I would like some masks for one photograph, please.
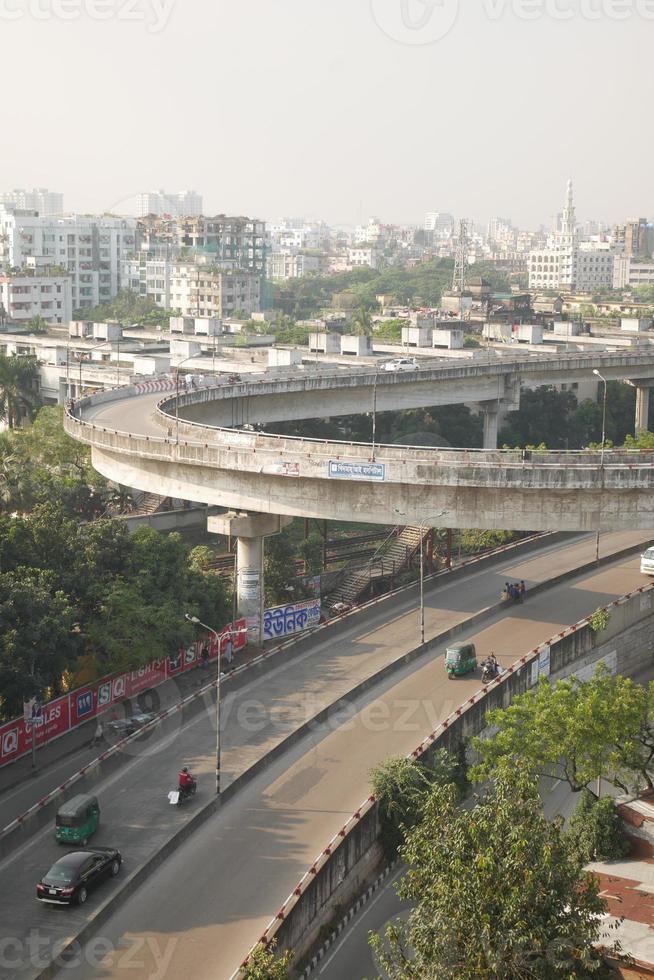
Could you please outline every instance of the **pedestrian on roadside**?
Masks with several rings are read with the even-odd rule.
[[[519,587],[520,599],[521,603],[525,601],[526,593],[526,586],[524,580],[521,580]]]
[[[201,651],[201,667],[204,669],[208,669],[209,665],[209,650],[208,645],[205,640],[202,646]]]
[[[225,659],[227,664],[231,664],[233,657],[233,646],[232,641],[231,634],[227,634],[222,650],[223,656]]]
[[[92,741],[92,745],[95,746],[101,743],[103,739],[103,727],[102,723],[100,719],[98,719],[96,727],[94,736]]]

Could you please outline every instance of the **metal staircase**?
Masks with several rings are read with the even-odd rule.
[[[349,566],[336,586],[330,593],[326,601],[329,608],[338,605],[353,605],[359,602],[364,595],[372,590],[373,581],[383,578],[394,577],[409,568],[415,555],[419,551],[421,536],[426,539],[431,531],[430,527],[410,526],[398,527],[394,529],[389,537],[383,543],[372,558],[358,567]]]

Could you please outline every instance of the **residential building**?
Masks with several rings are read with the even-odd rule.
[[[278,221],[269,224],[267,228],[270,244],[273,250],[283,251],[288,250],[294,251],[309,250],[321,251],[329,248],[331,240],[331,231],[328,225],[321,221],[308,221],[303,218],[284,218]]]
[[[137,205],[137,214],[140,219],[149,215],[168,216],[172,218],[189,217],[196,217],[202,215],[203,209],[203,197],[193,190],[182,191],[175,193],[169,193],[163,190],[139,193]]]
[[[449,239],[453,237],[455,229],[455,220],[452,214],[433,211],[426,213],[425,219],[424,230],[433,234],[434,239]]]
[[[30,191],[23,189],[18,189],[8,192],[0,192],[0,206],[6,205],[21,210],[36,210],[40,216],[47,217],[64,214],[64,199],[62,193],[52,192],[45,188],[36,188]]]
[[[231,217],[220,215],[214,217],[192,216],[173,219],[149,216],[138,221],[139,240],[143,249],[149,251],[158,246],[165,246],[205,255],[213,262],[234,269],[245,269],[265,276],[266,266],[266,227],[265,222],[245,217]]]
[[[62,270],[54,267],[34,264],[19,271],[12,271],[0,276],[0,305],[5,312],[1,314],[17,324],[28,323],[33,317],[41,317],[49,324],[64,324],[71,320],[73,311],[70,275]]]
[[[654,247],[654,226],[650,225],[645,217],[628,221],[622,225],[615,225],[612,237],[615,251],[629,258],[651,258]]]
[[[270,279],[284,280],[304,277],[310,275],[317,275],[324,274],[326,270],[326,256],[320,253],[316,254],[304,252],[295,252],[288,250],[270,252],[267,258],[267,274]]]
[[[348,249],[348,264],[350,268],[368,267],[374,269],[378,268],[380,264],[380,254],[378,250],[375,246],[357,246]]]
[[[529,285],[532,290],[545,290],[590,292],[613,288],[614,253],[608,243],[580,242],[576,220],[571,179],[567,187],[566,202],[560,225],[560,230],[550,235],[546,246],[532,251],[529,257]]]
[[[121,272],[123,259],[136,248],[136,219],[97,216],[41,217],[34,211],[25,211],[6,207],[0,209],[0,266],[20,269],[31,259],[42,259],[63,269],[70,275],[73,309],[88,309],[112,299],[122,287]]]
[[[170,305],[184,316],[202,317],[222,319],[241,313],[249,317],[252,313],[260,311],[261,295],[261,278],[258,274],[245,270],[227,270],[214,265],[191,262],[177,261],[173,263],[171,274]]]
[[[625,255],[619,255],[615,257],[613,283],[613,288],[618,290],[636,287],[640,285],[654,285],[654,261],[637,261]]]

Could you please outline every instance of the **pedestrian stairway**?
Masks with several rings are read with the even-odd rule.
[[[353,605],[359,603],[371,589],[375,579],[395,577],[410,567],[414,557],[419,550],[421,537],[426,538],[431,528],[416,526],[398,526],[380,547],[373,557],[360,567],[345,569],[342,577],[335,588],[328,596],[326,603],[330,608],[338,604]]]

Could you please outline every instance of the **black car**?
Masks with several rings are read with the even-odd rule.
[[[111,733],[121,739],[133,734],[151,722],[155,716],[147,713],[138,713],[126,719],[118,720],[109,723],[108,728]]]
[[[88,896],[88,892],[104,879],[118,875],[122,861],[121,853],[115,848],[94,847],[68,853],[54,864],[38,885],[36,891],[37,899],[50,904],[84,904]]]

